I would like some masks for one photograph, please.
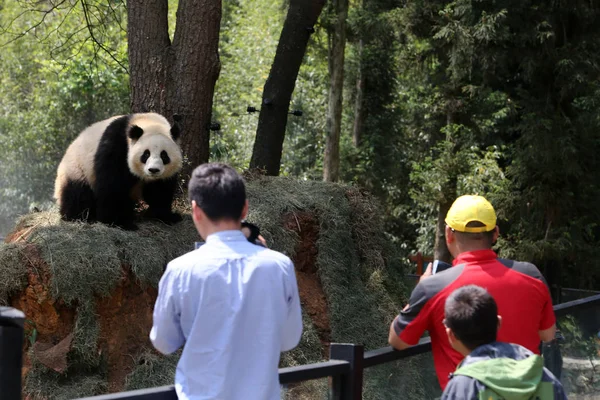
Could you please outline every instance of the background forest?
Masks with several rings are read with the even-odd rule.
[[[447,259],[435,230],[456,195],[475,192],[487,196],[497,209],[502,236],[497,246],[503,256],[536,262],[550,281],[577,288],[595,288],[600,282],[600,269],[595,258],[600,238],[599,218],[600,110],[600,1],[502,0],[411,1],[391,0],[336,0],[326,4],[308,44],[289,107],[303,112],[288,117],[279,174],[304,179],[350,182],[372,191],[385,207],[386,231],[407,254],[417,250]],[[51,208],[55,169],[69,142],[86,126],[96,121],[130,110],[126,7],[124,1],[66,1],[0,0],[0,236],[9,232],[17,216],[34,208]],[[210,160],[226,161],[242,171],[250,166],[259,114],[246,111],[248,107],[260,108],[263,88],[269,74],[288,7],[288,0],[225,0],[222,10],[219,44],[221,68],[214,95],[212,122],[220,126],[210,136]],[[332,92],[341,97],[339,153],[328,151]],[[169,1],[169,27],[174,27],[177,1]],[[331,88],[333,75],[341,76],[341,92]],[[341,45],[343,57],[333,58]]]

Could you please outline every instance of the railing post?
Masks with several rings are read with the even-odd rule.
[[[362,345],[352,344],[342,344],[332,343],[330,346],[330,359],[335,360],[342,360],[350,362],[350,371],[347,375],[335,376],[332,379],[332,398],[335,400],[362,400],[363,374],[364,347]]]
[[[23,313],[16,309],[8,307],[0,307],[0,392],[2,400],[21,400],[21,382],[22,358],[24,331],[24,321],[25,317]]]

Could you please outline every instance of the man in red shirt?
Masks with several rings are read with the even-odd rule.
[[[390,327],[389,342],[394,348],[401,350],[416,344],[425,331],[429,331],[436,371],[442,390],[447,384],[451,374],[464,357],[450,346],[443,323],[445,300],[456,288],[472,284],[485,288],[495,299],[503,323],[498,333],[498,341],[518,344],[539,355],[539,341],[551,342],[556,332],[555,319],[549,289],[540,271],[531,263],[500,259],[491,248],[499,234],[495,212],[491,204],[482,196],[460,196],[447,213],[445,235],[448,248],[454,259],[452,268],[433,275],[425,275],[412,292],[409,303],[394,320]]]

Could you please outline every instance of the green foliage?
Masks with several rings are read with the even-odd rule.
[[[17,215],[27,212],[30,207],[43,207],[51,204],[56,167],[70,141],[87,125],[109,116],[126,112],[128,108],[128,76],[122,66],[126,54],[125,33],[120,24],[124,15],[124,8],[112,9],[112,3],[104,5],[99,4],[85,13],[80,4],[63,3],[47,13],[41,12],[29,0],[5,3],[0,18],[2,57],[0,61],[0,76],[3,83],[0,89],[0,146],[3,150],[0,156],[0,167],[3,172],[0,177],[0,233],[7,232]],[[86,16],[94,26],[94,36],[98,42],[92,41],[86,28]],[[39,5],[50,10],[51,4]]]
[[[594,337],[586,337],[582,331],[577,320],[574,316],[570,315],[559,320],[560,329],[564,336],[565,341],[562,347],[563,352],[571,356],[585,358],[592,360],[597,358],[599,349],[598,344]]]
[[[239,169],[246,169],[251,157],[258,119],[258,113],[246,113],[248,105],[260,110],[262,98],[262,90],[269,73],[287,10],[287,1],[241,0],[225,6],[221,28],[220,58],[223,67],[216,87],[214,99],[214,119],[221,124],[221,131],[213,133],[211,141],[211,159],[227,162]],[[282,175],[301,176],[305,178],[320,177],[321,157],[324,146],[324,132],[327,101],[327,79],[326,34],[319,28],[311,39],[296,84],[289,110],[301,110],[304,114],[300,117],[289,115],[281,167]]]
[[[220,56],[222,67],[219,80],[217,81],[214,98],[214,119],[221,124],[221,131],[214,133],[211,142],[211,159],[226,161],[236,168],[247,168],[250,159],[258,120],[258,113],[250,114],[246,113],[247,106],[252,106],[260,110],[264,83],[269,73],[271,64],[274,58],[279,34],[283,24],[282,2],[276,1],[255,1],[241,0],[226,6],[221,26],[220,49]]]
[[[395,62],[382,63],[381,68],[398,71],[396,85],[399,96],[390,103],[398,113],[385,121],[388,126],[399,125],[393,134],[378,133],[389,148],[387,152],[376,151],[364,171],[373,170],[378,156],[393,159],[384,169],[386,176],[373,179],[383,190],[392,218],[411,221],[417,230],[416,247],[427,252],[432,251],[433,227],[439,204],[464,193],[479,193],[489,197],[497,208],[504,236],[498,245],[504,256],[527,259],[536,263],[550,275],[550,281],[578,287],[594,287],[598,281],[593,252],[598,243],[598,210],[594,203],[598,193],[597,164],[599,119],[597,114],[600,29],[593,21],[599,10],[585,2],[535,4],[508,0],[489,3],[459,0],[448,2],[432,0],[408,3],[389,13],[396,20],[401,43]],[[412,240],[398,223],[390,228],[399,237]],[[390,184],[388,179],[395,171],[410,178],[409,182],[401,178]],[[585,277],[575,272],[583,269],[591,273]],[[366,152],[375,147],[368,141]]]

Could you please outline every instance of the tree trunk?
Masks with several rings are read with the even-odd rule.
[[[173,111],[182,116],[183,134],[181,140],[182,148],[187,155],[189,163],[184,169],[184,176],[188,176],[196,166],[209,160],[210,150],[210,129],[214,89],[220,72],[220,61],[218,51],[220,26],[222,7],[221,0],[179,0],[173,43],[175,50],[175,57],[173,67],[173,84],[174,89],[172,95]]]
[[[329,100],[327,122],[327,132],[326,145],[324,157],[323,176],[324,181],[335,182],[339,180],[339,167],[340,161],[339,148],[343,99],[344,58],[346,39],[346,22],[348,11],[348,0],[333,0],[332,6],[336,16],[335,22],[330,36],[329,59],[330,86],[329,91]]]
[[[352,138],[354,147],[358,147],[360,143],[365,119],[364,101],[365,79],[363,72],[363,63],[362,59],[363,53],[363,40],[361,39],[358,44],[359,62],[359,67],[356,86],[356,93],[355,106],[353,130],[353,134]]]
[[[167,0],[129,0],[127,4],[128,10],[128,47],[130,67],[131,107],[132,112],[158,112],[173,122],[172,118],[173,114],[180,114],[182,128],[181,147],[189,162],[184,165],[183,176],[188,177],[193,168],[209,159],[209,135],[214,87],[220,71],[218,44],[221,14],[221,0],[180,0],[177,12],[177,21],[173,44],[170,43],[167,18],[168,6]]]
[[[434,259],[440,260],[451,264],[452,257],[448,249],[445,239],[445,220],[447,213],[450,208],[452,204],[454,199],[450,201],[444,201],[439,204],[438,218],[437,220],[435,241],[434,248]]]
[[[255,142],[249,168],[261,170],[268,175],[276,176],[279,174],[282,150],[289,109],[290,100],[311,33],[314,32],[314,26],[321,12],[325,0],[290,0],[290,4],[280,37],[274,61],[264,88]]]
[[[170,81],[170,71],[172,56],[168,31],[168,0],[127,0],[128,26],[128,51],[130,71],[131,112],[157,112],[170,118],[172,113],[168,99],[168,90],[167,85]]]

